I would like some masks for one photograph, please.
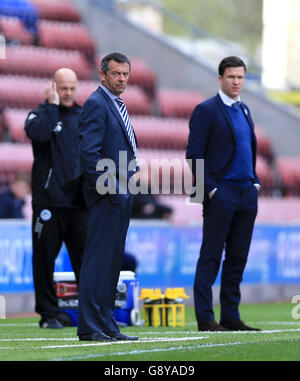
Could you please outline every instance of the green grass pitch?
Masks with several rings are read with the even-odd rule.
[[[103,343],[78,341],[76,334],[76,327],[70,327],[59,330],[41,329],[38,325],[39,317],[23,318],[8,318],[0,320],[0,361],[129,361],[300,361],[300,320],[292,317],[293,304],[287,302],[283,303],[257,304],[253,305],[242,305],[240,309],[242,319],[245,323],[261,328],[261,332],[198,332],[193,307],[186,308],[186,323],[184,327],[131,327],[121,328],[121,332],[140,336],[139,342],[123,342]],[[216,320],[218,320],[219,307],[215,306]]]

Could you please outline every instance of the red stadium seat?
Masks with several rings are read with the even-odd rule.
[[[139,147],[142,148],[177,150],[183,150],[186,148],[189,130],[188,127],[188,120],[179,118],[164,118],[152,116],[133,116],[131,119],[138,141]]]
[[[63,49],[74,50],[78,50],[84,53],[89,56],[93,56],[95,51],[94,42],[90,34],[88,29],[85,25],[81,23],[67,22],[62,22],[41,20],[38,24],[39,38],[39,42],[41,46],[49,48]]]
[[[139,149],[139,156],[141,171],[148,176],[148,184],[157,187],[164,193],[168,191],[168,189],[176,194],[190,193],[192,182],[192,175],[189,166],[185,159],[185,151],[179,150],[165,150]],[[165,186],[166,191],[162,191]],[[168,186],[170,183],[170,188]]]
[[[267,162],[271,162],[273,158],[273,154],[272,145],[271,139],[268,138],[265,133],[262,127],[256,125],[255,128],[255,132],[257,140],[257,153],[261,155],[269,161]]]
[[[157,91],[157,100],[160,111],[160,115],[164,117],[169,117],[190,118],[192,112],[196,105],[204,100],[204,96],[200,93],[195,91],[184,90],[166,89],[162,88]]]
[[[156,87],[156,78],[154,73],[147,64],[144,60],[136,58],[131,58],[131,70],[129,82],[131,85],[135,85],[140,87],[144,89],[148,95],[152,97],[155,95]]]
[[[272,195],[275,188],[275,181],[273,172],[270,166],[267,161],[263,156],[259,155],[257,155],[256,164],[256,172],[261,182],[262,187],[261,191],[260,191],[262,195],[268,196]]]
[[[129,85],[126,90],[122,96],[127,106],[130,115],[148,115],[152,114],[152,101],[142,89],[136,86],[130,85]]]
[[[30,144],[8,143],[0,143],[0,153],[1,171],[10,171],[31,170],[33,159],[32,149]]]
[[[300,157],[279,157],[276,161],[276,166],[281,184],[283,193],[286,196],[300,196]]]
[[[30,144],[6,143],[1,143],[0,146],[0,184],[8,184],[14,179],[15,173],[20,171],[25,172],[29,175],[31,171],[33,160],[33,156],[32,149]]]
[[[38,9],[39,15],[41,19],[55,20],[60,21],[71,21],[76,22],[80,21],[80,14],[73,5],[72,1],[68,0],[31,0],[30,2]]]
[[[20,19],[16,17],[10,17],[0,16],[0,33],[4,35],[6,41],[10,42],[12,41],[16,41],[21,44],[25,45],[29,45],[33,44],[34,40],[34,38],[32,34],[28,31]]]
[[[28,144],[30,141],[26,134],[24,129],[25,121],[29,112],[29,110],[6,108],[5,108],[3,112],[3,117],[5,125],[8,131],[9,136],[12,140],[18,142],[23,143],[27,142]]]
[[[33,46],[29,47],[25,46],[8,46],[6,49],[6,60],[0,60],[0,73],[5,74],[14,74],[41,77],[52,77],[54,72],[61,67],[68,67],[74,70],[77,74],[78,78],[88,80],[92,78],[93,74],[93,68],[90,67],[84,55],[77,51],[72,51],[55,49],[51,49]]]
[[[81,81],[83,80],[79,81],[77,90],[76,99],[77,103],[82,106],[90,94],[96,90],[99,85],[99,82],[95,81]]]
[[[23,76],[17,76],[7,75],[9,76],[0,75],[0,104],[4,107],[11,107],[29,109],[35,108],[37,105],[45,100],[45,91],[47,80],[45,79],[34,78]]]

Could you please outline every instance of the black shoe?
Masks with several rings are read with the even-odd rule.
[[[139,340],[139,337],[133,336],[129,336],[124,334],[120,332],[115,332],[111,333],[107,333],[108,336],[116,340],[123,340],[132,341]]]
[[[223,326],[219,325],[216,321],[212,320],[213,321],[210,321],[202,323],[198,323],[198,330],[201,331],[228,331]]]
[[[236,320],[238,321],[226,322],[220,322],[221,325],[228,330],[233,331],[260,331],[260,329],[256,328],[250,327],[245,324],[240,320]]]
[[[79,340],[82,341],[114,341],[116,340],[112,338],[103,333],[92,333],[90,334],[83,334],[79,335]]]
[[[58,313],[55,316],[60,323],[65,327],[73,326],[73,322],[71,316],[68,314],[62,311]]]
[[[52,317],[53,318],[41,319],[41,322],[40,320],[39,324],[41,328],[60,329],[65,327],[56,319],[56,318]]]

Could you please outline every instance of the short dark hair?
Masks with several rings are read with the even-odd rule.
[[[109,62],[112,60],[116,61],[120,63],[127,63],[129,66],[129,72],[131,69],[131,63],[128,57],[120,53],[114,52],[116,53],[111,53],[107,55],[101,60],[101,64],[100,69],[106,74],[109,69]]]
[[[223,76],[226,69],[232,67],[244,67],[246,73],[247,68],[243,60],[238,57],[234,56],[231,56],[224,58],[220,63],[218,68],[218,72],[220,76]]]

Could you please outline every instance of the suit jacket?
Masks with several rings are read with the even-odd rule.
[[[111,160],[115,165],[115,171],[110,171],[110,181],[115,181],[116,185],[116,194],[108,193],[113,203],[121,204],[130,196],[124,187],[127,183],[129,178],[136,172],[135,168],[131,164],[129,169],[129,162],[134,163],[134,154],[132,146],[127,134],[124,123],[120,115],[113,102],[101,87],[99,86],[89,97],[84,104],[79,118],[80,138],[79,154],[80,156],[80,173],[82,173],[82,187],[84,199],[88,207],[96,203],[104,196],[97,192],[96,187],[99,176],[108,174],[107,168],[97,168],[97,163],[102,159]],[[119,152],[122,151],[123,159],[119,161]],[[104,183],[108,186],[108,180]]]
[[[190,132],[186,152],[186,159],[192,159],[192,170],[195,177],[196,175],[196,159],[204,159],[204,192],[205,196],[218,185],[217,184],[228,169],[233,159],[236,147],[236,139],[233,124],[228,111],[219,94],[196,106],[191,116],[189,126]],[[254,173],[253,183],[261,184],[255,172],[256,156],[256,139],[254,131],[254,124],[251,117],[250,111],[246,104],[242,103],[241,107],[250,125],[251,133],[252,156]]]

